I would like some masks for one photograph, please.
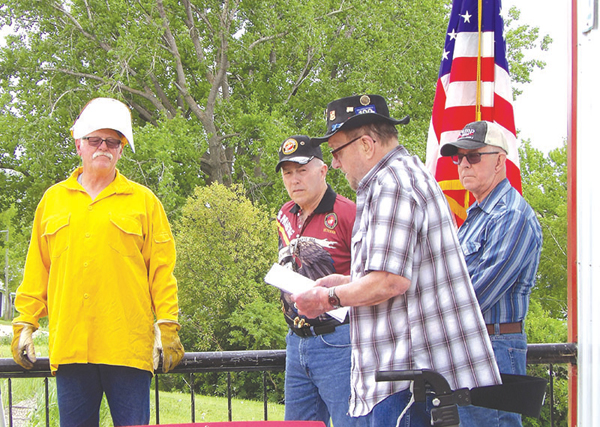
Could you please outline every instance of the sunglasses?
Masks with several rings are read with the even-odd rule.
[[[476,164],[482,161],[480,156],[490,154],[499,154],[499,152],[475,152],[463,154],[464,153],[459,153],[451,156],[451,159],[454,164],[459,165],[466,156],[468,164]]]
[[[111,149],[115,149],[119,147],[121,144],[121,140],[116,138],[108,137],[110,138],[92,137],[84,137],[80,139],[82,139],[87,140],[89,145],[93,147],[97,147],[101,145],[103,141],[104,142],[106,143],[107,148]]]

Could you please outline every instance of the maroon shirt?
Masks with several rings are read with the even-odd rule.
[[[329,185],[323,197],[313,213],[301,225],[300,220],[301,208],[291,200],[283,205],[277,216],[279,236],[279,263],[313,280],[335,273],[349,275],[351,258],[351,236],[356,213],[356,205],[350,200],[334,192]],[[290,326],[299,327],[316,326],[339,322],[326,314],[320,316],[316,319],[308,319],[298,314],[289,298],[290,294],[282,293],[282,301],[286,320]]]

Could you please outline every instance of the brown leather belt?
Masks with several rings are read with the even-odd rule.
[[[503,323],[499,324],[499,334],[507,334],[522,333],[523,329],[522,326],[522,322],[514,322],[512,323]],[[486,328],[489,335],[495,335],[495,324],[486,324]]]

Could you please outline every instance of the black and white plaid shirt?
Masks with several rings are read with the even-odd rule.
[[[423,369],[432,369],[444,375],[453,389],[489,385],[500,383],[500,377],[484,322],[469,277],[446,199],[434,178],[416,156],[410,156],[404,148],[399,146],[386,155],[361,181],[357,193],[357,215],[352,238],[352,281],[374,271],[386,271],[406,278],[412,282],[407,292],[374,306],[353,307],[351,311],[352,361],[352,393],[349,413],[354,417],[368,414],[376,404],[387,397],[408,387],[409,382],[375,382],[376,371]]]

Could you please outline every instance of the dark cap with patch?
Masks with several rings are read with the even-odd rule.
[[[325,142],[338,131],[343,131],[359,127],[370,123],[379,122],[386,122],[394,125],[407,124],[410,120],[409,115],[399,120],[390,117],[388,107],[384,98],[379,95],[357,95],[336,100],[329,103],[326,110],[327,132],[323,137],[318,137],[311,139],[318,144]]]
[[[296,135],[288,138],[282,143],[279,149],[279,161],[276,166],[276,173],[280,170],[282,163],[287,162],[293,162],[301,164],[306,164],[314,158],[317,158],[323,160],[322,152],[319,145],[313,144],[308,136],[302,135]]]

